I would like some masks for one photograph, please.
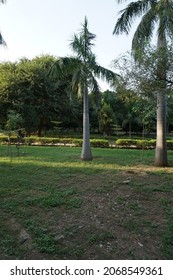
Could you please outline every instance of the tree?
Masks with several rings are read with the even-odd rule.
[[[134,34],[132,42],[132,51],[134,56],[136,60],[140,61],[141,54],[143,54],[146,47],[151,40],[153,36],[153,31],[157,22],[157,50],[166,54],[158,61],[157,70],[157,77],[161,84],[160,90],[157,91],[157,140],[155,158],[155,165],[160,166],[167,166],[168,164],[167,158],[166,137],[166,85],[167,63],[167,43],[169,39],[173,34],[173,0],[143,0],[141,1],[131,2],[127,7],[120,12],[121,14],[114,28],[113,33],[117,35],[124,33],[129,34],[134,18],[138,17],[143,16]],[[118,3],[125,2],[127,0],[117,0]]]
[[[99,86],[96,78],[105,79],[107,82],[114,83],[118,76],[113,72],[97,64],[96,60],[96,56],[93,54],[92,49],[96,35],[92,33],[88,30],[88,22],[86,16],[81,31],[76,35],[75,33],[70,45],[70,46],[76,56],[70,57],[66,57],[58,59],[56,65],[58,69],[57,73],[61,68],[62,73],[71,73],[72,77],[71,84],[71,91],[83,96],[83,143],[81,157],[82,160],[92,160],[92,154],[90,144],[90,132],[89,109],[89,105],[88,96],[89,92],[93,92],[96,94],[100,94]]]
[[[112,109],[110,105],[106,103],[104,103],[99,113],[99,131],[105,135],[110,136],[112,132],[112,126],[114,123],[114,114]]]
[[[56,79],[52,78],[48,75],[53,64],[57,59],[48,55],[38,57],[31,59],[33,60],[25,59],[21,59],[19,62],[15,63],[8,62],[0,63],[0,123],[3,129],[8,117],[9,110],[14,110],[23,116],[23,124],[28,134],[34,133],[37,131],[38,136],[41,136],[42,130],[43,128],[52,127],[51,121],[61,121],[65,119],[66,124],[72,116],[72,106],[69,105],[69,99],[66,90],[71,78],[67,76],[65,80]]]

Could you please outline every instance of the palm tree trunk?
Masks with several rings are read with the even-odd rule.
[[[167,156],[166,136],[166,95],[164,92],[160,92],[158,93],[157,94],[157,137],[156,144],[155,161],[155,165],[158,166],[166,167],[168,165]]]
[[[90,142],[90,131],[89,114],[89,110],[88,93],[88,89],[86,85],[85,87],[83,97],[83,144],[82,148],[81,159],[84,160],[88,161],[92,160],[92,156]]]
[[[164,167],[168,166],[167,154],[166,133],[166,123],[167,105],[166,98],[167,100],[166,91],[166,84],[165,82],[166,78],[166,74],[167,68],[166,70],[167,61],[166,54],[167,50],[166,45],[166,39],[165,34],[162,34],[162,36],[158,36],[157,49],[162,52],[160,53],[161,57],[160,61],[158,63],[158,67],[157,74],[158,78],[162,83],[162,87],[158,90],[157,95],[157,133],[156,144],[155,161],[155,165],[158,166]]]

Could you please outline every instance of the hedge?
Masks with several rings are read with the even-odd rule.
[[[24,137],[22,143],[26,145],[64,145],[64,146],[68,145],[80,147],[82,146],[83,141],[82,139],[72,138],[59,138],[41,137],[32,136],[30,137]],[[102,148],[109,147],[109,142],[108,140],[96,139],[91,139],[91,146],[94,147],[100,147]],[[8,142],[8,136],[0,136],[0,143],[3,144],[7,144]],[[18,140],[17,141],[17,136],[12,136],[10,137],[10,141],[12,144],[16,144]]]
[[[140,149],[154,149],[156,145],[156,140],[153,139],[151,140],[130,139],[119,139],[115,141],[115,145],[111,146],[108,140],[98,139],[91,139],[91,146],[94,147],[106,148],[111,147],[120,148],[124,148],[133,149],[131,148]],[[81,147],[83,142],[83,140],[82,139],[74,138],[58,138],[42,137],[33,136],[29,137],[24,137],[23,140],[22,144],[27,145],[61,145],[68,146],[68,145],[72,146]],[[8,136],[0,135],[0,144],[7,144],[8,142]],[[173,150],[173,140],[167,140],[167,148],[171,150]],[[12,144],[16,144],[18,140],[17,141],[17,136],[12,136],[11,135],[10,140]]]
[[[130,139],[119,139],[115,141],[115,147],[120,148],[126,148],[130,149],[134,148],[139,149],[155,149],[156,145],[156,140],[154,139],[150,140],[146,140]],[[173,140],[167,140],[167,149],[172,150],[173,150]]]
[[[151,149],[155,148],[156,144],[156,140],[152,139],[153,140],[147,140],[131,139],[119,139],[115,141],[115,146],[118,147],[129,148],[146,149]],[[171,140],[168,141],[172,141],[172,145],[173,145],[173,141]]]

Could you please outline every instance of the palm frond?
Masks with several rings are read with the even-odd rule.
[[[93,74],[94,72],[95,77],[99,79],[107,82],[111,85],[115,85],[120,77],[118,74],[116,74],[112,71],[101,66],[97,64],[96,64],[93,69]]]
[[[100,93],[100,89],[99,84],[95,76],[92,72],[89,72],[88,75],[88,86],[91,92],[94,92],[96,94]]]
[[[145,47],[150,41],[153,35],[154,28],[155,24],[158,19],[156,11],[156,9],[152,8],[142,17],[142,19],[137,28],[133,37],[132,44],[132,50],[134,54],[134,56],[135,58],[139,50],[142,51],[143,51]]]
[[[72,92],[77,93],[78,96],[82,96],[83,94],[83,90],[85,86],[86,80],[86,74],[83,68],[83,67],[76,69],[75,73],[74,71],[73,73],[72,80],[71,84]]]
[[[132,2],[124,9],[120,11],[120,15],[121,15],[118,19],[113,31],[113,34],[118,35],[124,33],[128,34],[134,21],[137,17],[139,17],[149,10],[153,4],[153,3],[157,2],[155,0],[151,1],[152,0],[140,0],[142,1]]]
[[[74,34],[72,39],[70,45],[69,45],[73,52],[76,53],[79,58],[82,58],[84,54],[84,52],[82,38],[78,36],[75,34]]]
[[[69,74],[69,75],[73,73],[76,68],[79,67],[79,60],[77,58],[71,57],[60,57],[54,62],[50,68],[49,75],[53,77],[51,78],[59,79],[59,78],[61,79],[67,75]]]
[[[96,36],[95,34],[90,32],[88,28],[88,22],[87,17],[85,17],[84,21],[84,25],[83,23],[81,31],[79,34],[82,39],[83,37],[84,42],[85,40],[88,46],[92,46],[95,44],[91,42],[94,40],[95,40]]]
[[[92,53],[91,49],[94,45],[93,40],[95,40],[96,36],[95,34],[91,33],[88,29],[88,22],[86,16],[84,22],[84,23],[81,30],[77,36],[75,33],[70,44],[70,46],[75,53],[76,53],[77,57],[78,57],[84,61],[89,53]]]
[[[59,65],[61,69],[64,73],[66,72],[70,73],[74,71],[75,69],[79,68],[81,64],[81,60],[75,57],[61,57],[58,62]]]
[[[159,1],[158,5],[157,6],[157,10],[159,18],[160,23],[159,24],[158,32],[158,36],[162,36],[162,34],[166,32],[168,34],[173,35],[173,2],[171,1]]]
[[[1,32],[0,35],[0,45],[4,46],[5,48],[7,45],[4,39],[3,38]]]

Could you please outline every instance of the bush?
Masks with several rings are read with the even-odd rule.
[[[156,145],[156,140],[154,139],[150,140],[148,140],[148,148],[152,148],[155,149]]]
[[[72,144],[73,142],[74,146],[78,147],[82,147],[83,141],[84,140],[80,139],[74,138]]]
[[[107,148],[109,147],[109,141],[107,140],[95,139],[91,139],[90,142],[92,147]],[[82,147],[83,141],[82,139],[73,139],[73,144],[78,147]]]
[[[0,135],[0,144],[7,144],[8,142],[8,136],[6,135]],[[10,136],[10,141],[12,144],[17,143],[17,136]]]
[[[129,148],[146,149],[154,149],[156,146],[156,140],[154,139],[150,140],[146,140],[130,139],[119,139],[115,141],[115,145],[118,147],[123,148]],[[173,140],[167,140],[167,148],[171,150],[173,149]]]
[[[146,149],[153,148],[155,147],[155,142],[157,141],[153,140],[145,140],[141,139],[143,140],[137,139],[119,139],[115,141],[115,145],[118,147],[129,148]],[[153,142],[149,143],[151,142],[149,141],[155,141]]]
[[[146,149],[148,145],[148,141],[147,140],[131,139],[119,139],[115,141],[116,146],[124,148],[133,148],[142,149]]]
[[[95,139],[91,139],[91,146],[93,147],[108,148],[109,146],[109,141],[107,140]]]
[[[173,150],[173,140],[167,140],[167,148],[171,150]]]
[[[68,144],[72,144],[73,140],[73,138],[56,138],[44,137],[40,137],[32,136],[28,138],[24,138],[25,140],[25,142],[29,142],[30,144],[47,145],[61,144],[65,145]]]

